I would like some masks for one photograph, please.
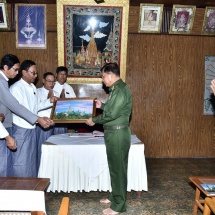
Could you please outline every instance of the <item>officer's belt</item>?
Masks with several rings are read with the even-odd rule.
[[[102,127],[106,130],[110,130],[121,129],[129,127],[129,125],[116,125],[112,126],[104,126]]]

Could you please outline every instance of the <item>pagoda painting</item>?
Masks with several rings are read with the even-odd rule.
[[[120,48],[121,14],[122,10],[114,8],[115,9],[105,8],[98,9],[90,8],[85,8],[85,12],[81,7],[66,6],[66,21],[67,27],[65,30],[65,38],[66,42],[65,44],[66,50],[65,55],[66,65],[69,71],[69,75],[75,76],[77,77],[81,76],[92,77],[97,76],[101,76],[100,68],[107,63],[113,62],[120,63]]]

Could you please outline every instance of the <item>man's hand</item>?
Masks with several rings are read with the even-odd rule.
[[[54,125],[53,119],[52,121],[50,118],[46,117],[39,117],[37,120],[37,121],[43,128],[47,128]]]
[[[65,89],[62,89],[60,96],[60,98],[65,98]]]
[[[95,100],[96,104],[96,108],[101,108],[102,104],[103,103],[99,100]]]
[[[46,98],[50,98],[54,96],[54,94],[53,90],[49,90],[48,97]]]
[[[213,92],[215,96],[215,80],[214,78],[211,82],[211,85],[210,86],[213,91]]]
[[[16,145],[16,140],[12,137],[10,135],[6,137],[5,136],[6,142],[7,147],[11,149],[11,150],[15,150],[17,148]]]
[[[5,118],[4,114],[2,113],[0,113],[0,121],[3,122]]]
[[[86,124],[90,126],[94,126],[96,124],[92,121],[92,117],[90,118],[86,121]]]
[[[50,102],[53,103],[56,101],[57,101],[58,98],[54,96],[50,97]]]

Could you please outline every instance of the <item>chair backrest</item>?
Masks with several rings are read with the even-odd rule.
[[[0,211],[42,211],[40,212],[46,213],[45,204],[45,198],[44,191],[28,190],[0,190]]]
[[[206,197],[204,206],[203,215],[211,215],[211,213],[212,211],[214,215],[215,213],[215,200],[214,202],[211,198],[207,197]]]
[[[70,214],[69,201],[69,197],[63,197],[60,207],[58,214],[59,215],[69,215]]]

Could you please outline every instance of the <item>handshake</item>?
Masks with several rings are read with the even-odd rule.
[[[47,128],[54,125],[55,123],[50,118],[46,117],[38,117],[37,121],[43,128]],[[4,114],[2,113],[0,113],[0,122],[3,122],[5,118]]]

